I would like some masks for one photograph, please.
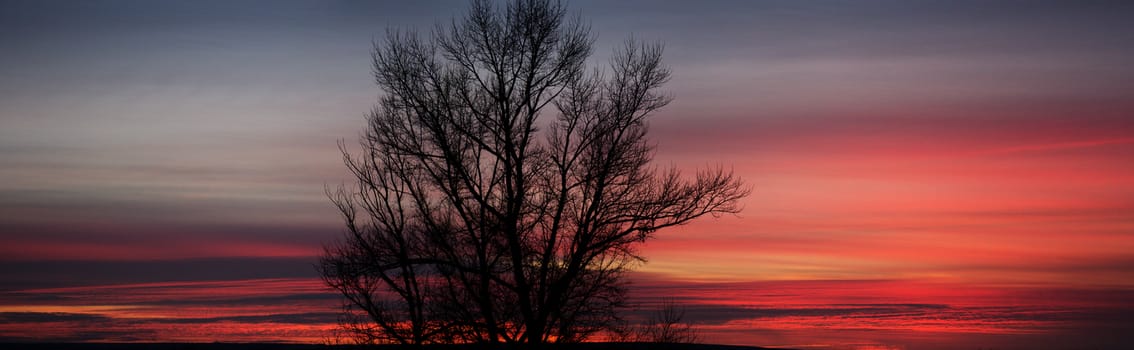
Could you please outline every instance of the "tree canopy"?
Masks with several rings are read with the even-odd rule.
[[[344,295],[348,329],[365,341],[413,344],[457,342],[506,342],[513,343],[576,342],[618,326],[618,311],[625,303],[625,273],[642,259],[636,247],[663,228],[680,225],[707,214],[735,213],[748,190],[733,173],[718,167],[688,175],[652,166],[653,144],[646,138],[648,116],[672,100],[658,89],[671,77],[662,60],[662,45],[629,41],[614,53],[607,69],[587,69],[594,39],[586,25],[558,1],[516,0],[501,6],[473,0],[466,16],[436,27],[430,35],[392,30],[373,50],[373,75],[383,94],[368,118],[358,153],[341,144],[346,165],[356,182],[327,192],[345,220],[345,238],[327,246],[318,266],[325,282]]]

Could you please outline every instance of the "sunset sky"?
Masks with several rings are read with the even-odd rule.
[[[633,274],[632,297],[646,309],[665,296],[683,303],[705,342],[818,349],[1110,348],[1134,345],[1134,6],[1120,1],[574,1],[568,2],[598,34],[593,62],[602,65],[613,48],[628,37],[664,42],[673,77],[665,89],[677,99],[654,116],[649,127],[657,164],[692,170],[709,164],[731,167],[754,188],[741,213],[659,232],[641,251],[650,259]],[[390,28],[428,29],[464,12],[466,1],[0,1],[0,341],[261,341],[322,342],[332,335],[339,297],[323,288],[312,266],[323,245],[341,235],[341,223],[323,188],[349,180],[335,142],[356,139],[379,93],[369,72],[371,42]]]

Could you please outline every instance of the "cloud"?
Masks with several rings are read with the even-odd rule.
[[[959,321],[971,318],[975,321],[996,323],[1001,321],[1020,324],[1026,321],[1051,321],[1043,327],[1072,328],[1080,322],[1094,320],[1132,321],[1126,312],[1134,310],[1129,300],[1134,297],[1134,287],[1075,287],[1059,285],[1010,286],[939,282],[920,280],[816,280],[712,282],[683,280],[676,276],[636,271],[631,278],[634,282],[631,295],[639,304],[636,312],[649,312],[657,307],[662,300],[668,299],[687,309],[689,314],[713,324],[746,319],[809,317],[836,317],[850,319],[896,319],[913,317],[931,321],[935,317]]]
[[[873,319],[924,316],[930,314],[939,314],[949,310],[949,306],[934,304],[846,304],[816,305],[800,307],[780,307],[757,305],[746,307],[722,304],[682,303],[678,301],[677,307],[685,312],[684,322],[707,325],[724,325],[734,321],[745,321],[760,322],[765,319],[794,318],[802,317],[813,318],[827,318],[836,317]],[[655,311],[646,306],[633,311],[632,317],[640,320],[649,318]]]
[[[196,223],[164,225],[158,223],[121,220],[84,223],[53,222],[41,224],[0,224],[0,229],[10,230],[6,243],[0,250],[3,254],[0,261],[57,261],[62,259],[88,261],[142,261],[229,258],[313,258],[321,253],[321,244],[336,238],[340,228],[328,225],[290,225],[286,223],[229,224]]]
[[[27,289],[0,292],[0,339],[27,341],[212,341],[278,341],[284,339],[295,341],[316,341],[336,326],[340,300],[338,295],[326,289],[318,278],[240,279],[209,281],[193,280]]]
[[[305,313],[285,313],[266,315],[247,315],[200,318],[161,318],[146,320],[146,322],[153,323],[186,324],[203,324],[221,322],[229,322],[247,324],[272,323],[305,324],[333,324],[337,322],[341,314],[337,312],[309,312]]]
[[[34,312],[0,312],[0,322],[7,323],[41,323],[64,322],[104,322],[109,320],[110,318],[101,315],[81,313],[72,313],[54,312],[50,313]]]
[[[292,278],[316,278],[314,257],[286,258],[275,258],[235,257],[231,258],[209,258],[174,260],[133,261],[77,260],[61,261],[57,260],[39,261],[0,261],[0,278],[6,281],[3,290],[21,290],[39,288],[114,285],[163,282],[241,281],[246,280]],[[174,286],[182,287],[193,287],[192,283]]]

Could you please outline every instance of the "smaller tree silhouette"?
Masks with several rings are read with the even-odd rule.
[[[638,341],[661,343],[696,343],[699,339],[699,334],[692,324],[685,321],[685,307],[679,305],[671,298],[665,298],[659,307],[639,330],[636,339]]]

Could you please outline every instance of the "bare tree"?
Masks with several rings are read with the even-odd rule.
[[[361,140],[362,152],[355,156],[342,146],[345,163],[357,181],[354,185],[327,191],[346,221],[346,238],[327,248],[318,266],[325,282],[346,296],[348,315],[369,318],[373,325],[353,328],[363,337],[374,341],[413,344],[445,342],[502,342],[531,344],[580,341],[614,326],[625,299],[624,273],[641,258],[634,249],[660,229],[683,224],[704,214],[738,213],[738,201],[749,192],[732,173],[719,168],[701,171],[690,178],[673,169],[659,170],[649,165],[654,151],[647,137],[647,117],[672,99],[657,91],[670,77],[661,61],[662,45],[628,42],[612,56],[608,71],[585,69],[593,42],[589,29],[557,2],[542,0],[516,0],[499,9],[487,1],[475,0],[466,17],[438,27],[427,38],[412,32],[391,31],[373,52],[373,73],[384,94],[371,114]]]
[[[680,306],[672,299],[667,298],[663,300],[660,306],[641,327],[637,330],[636,339],[638,341],[661,343],[696,343],[699,339],[699,335],[693,325],[685,321],[685,308]]]

